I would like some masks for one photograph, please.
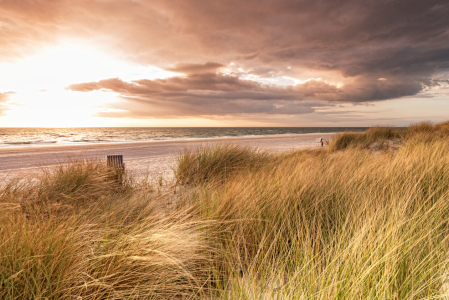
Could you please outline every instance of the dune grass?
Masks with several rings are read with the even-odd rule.
[[[330,144],[329,148],[272,154],[255,149],[227,144],[180,154],[176,173],[178,184],[165,193],[131,181],[119,186],[110,171],[99,162],[76,162],[45,173],[38,179],[14,181],[0,190],[0,299],[444,299],[449,292],[449,146],[447,123],[434,125],[426,123],[401,130],[382,128],[374,128],[352,140],[338,151]],[[382,140],[401,139],[401,148],[376,154],[366,144]],[[177,190],[175,204],[167,205],[167,199],[171,198]]]
[[[437,124],[433,124],[429,122],[422,122],[410,126],[406,128],[383,127],[379,126],[370,128],[364,132],[344,132],[336,135],[329,143],[329,148],[334,151],[349,148],[367,149],[375,143],[377,149],[385,149],[391,147],[391,142],[401,143],[407,141],[408,139],[419,140],[424,140],[431,141],[437,138],[447,137],[449,134],[449,122]]]
[[[212,186],[204,185],[191,200],[199,212],[199,218],[216,220],[212,232],[222,232],[215,243],[221,243],[224,255],[223,261],[232,261],[231,265],[241,265],[251,282],[250,286],[242,284],[232,284],[234,298],[256,298],[264,293],[272,293],[267,297],[317,299],[430,299],[443,293],[442,284],[448,264],[449,159],[449,143],[440,141],[430,144],[406,145],[396,154],[374,155],[366,150],[350,150],[330,155],[324,151],[318,152],[300,152],[286,157],[275,168],[266,169]]]
[[[271,156],[268,152],[248,146],[232,144],[223,144],[216,147],[210,146],[205,148],[201,148],[191,151],[184,151],[178,158],[178,162],[175,176],[179,184],[194,184],[213,180],[230,178],[235,174],[244,171],[249,171],[254,170],[264,165],[264,163],[268,162]]]
[[[122,185],[117,184],[114,173],[98,162],[74,162],[44,173],[40,178],[11,182],[0,191],[0,299],[164,299],[200,293],[203,280],[199,281],[201,274],[195,274],[194,270],[207,262],[207,243],[202,242],[201,224],[188,218],[188,213],[181,209],[162,214],[158,206],[161,196],[138,186],[131,187],[127,181]]]

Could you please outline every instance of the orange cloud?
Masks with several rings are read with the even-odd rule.
[[[226,67],[226,65],[215,62],[207,62],[203,64],[185,63],[179,63],[174,67],[169,68],[165,69],[168,71],[187,74],[195,74],[210,73],[214,73],[218,70],[222,68]]]
[[[393,97],[399,97],[406,93],[413,94],[421,89],[421,84],[414,82],[381,82],[373,80],[369,82],[356,81],[354,85],[346,85],[343,89],[322,80],[312,79],[302,83],[291,86],[284,86],[268,85],[250,80],[245,80],[235,74],[225,74],[218,72],[215,73],[192,74],[161,79],[150,80],[144,79],[127,82],[117,78],[106,79],[101,81],[72,84],[66,88],[73,91],[86,92],[100,90],[119,94],[125,102],[109,108],[121,109],[121,112],[102,114],[110,116],[155,117],[167,116],[228,115],[241,113],[250,114],[286,114],[293,115],[313,112],[315,108],[333,102],[356,102],[384,100]]]
[[[292,0],[270,1],[248,0],[209,1],[179,0],[170,1],[76,0],[2,0],[0,7],[0,60],[8,60],[26,55],[46,45],[67,37],[89,41],[93,45],[142,65],[151,65],[186,75],[162,80],[141,80],[130,82],[112,79],[70,85],[70,89],[80,91],[104,90],[113,92],[142,103],[157,102],[164,114],[178,109],[168,107],[174,103],[179,107],[188,106],[185,113],[214,114],[246,112],[287,113],[295,110],[291,104],[282,103],[278,110],[272,108],[276,101],[290,101],[296,105],[301,101],[358,102],[383,100],[415,95],[433,84],[434,77],[445,73],[449,65],[449,2],[440,0],[410,0],[405,7],[402,1],[376,1],[338,0],[334,1]],[[261,77],[284,76],[300,79],[321,77],[324,81],[310,81],[287,88],[269,87],[242,79],[242,74],[256,75]],[[225,75],[217,72],[232,62],[242,69],[241,74]],[[342,89],[327,83],[346,81]],[[264,105],[253,101],[272,101]],[[314,106],[308,103],[309,111]]]

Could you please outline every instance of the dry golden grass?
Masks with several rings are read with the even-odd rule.
[[[341,150],[348,148],[352,148],[367,149],[375,143],[377,143],[376,148],[381,149],[386,149],[391,148],[391,142],[395,142],[395,144],[402,143],[409,139],[425,141],[431,141],[437,138],[443,138],[449,136],[449,122],[434,124],[427,122],[418,123],[406,128],[380,127],[376,127],[370,128],[364,132],[346,132],[338,134],[329,142],[329,148],[334,151]]]
[[[201,293],[203,280],[199,281],[202,275],[195,273],[199,266],[207,263],[207,243],[203,242],[200,223],[187,218],[188,214],[181,209],[163,214],[156,207],[163,197],[146,189],[117,184],[112,173],[98,162],[74,162],[46,172],[38,179],[12,182],[0,191],[0,299],[163,299]]]
[[[178,162],[176,172],[177,183],[184,184],[197,184],[197,183],[220,179],[224,180],[231,177],[240,172],[245,171],[250,171],[259,168],[269,161],[273,156],[267,152],[260,149],[242,145],[230,144],[223,144],[216,147],[214,146],[197,149],[193,151],[184,151],[178,158]]]
[[[191,200],[190,205],[196,205],[201,219],[215,219],[212,232],[222,232],[217,241],[225,251],[223,261],[242,266],[253,281],[250,292],[242,285],[234,288],[238,298],[253,295],[261,295],[263,284],[273,285],[277,276],[283,278],[283,285],[269,297],[295,298],[302,294],[307,299],[365,299],[369,298],[394,299],[428,299],[441,295],[442,277],[447,268],[449,194],[449,143],[440,141],[430,144],[405,145],[397,154],[375,155],[366,150],[350,150],[329,155],[324,151],[298,152],[285,157],[277,167],[235,177],[224,184],[206,185]]]
[[[177,175],[178,183],[185,185],[173,206],[164,204],[169,197],[143,184],[116,184],[113,174],[98,162],[76,162],[45,173],[38,179],[13,182],[0,190],[0,298],[7,299],[442,299],[449,293],[449,156],[448,123],[438,124],[419,124],[401,131],[385,128],[374,128],[352,139],[338,152],[331,142],[329,149],[305,150],[274,155],[255,149],[226,145],[180,154]],[[394,138],[401,139],[403,145],[395,151],[375,152],[367,149],[370,143]]]

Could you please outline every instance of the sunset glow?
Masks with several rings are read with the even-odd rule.
[[[5,125],[16,127],[68,127],[91,126],[105,126],[112,123],[94,117],[96,113],[104,110],[105,106],[113,104],[119,100],[117,95],[105,93],[98,91],[82,94],[65,89],[70,83],[86,81],[95,81],[110,77],[114,77],[129,81],[141,78],[155,79],[173,76],[174,73],[149,66],[143,66],[114,57],[95,48],[73,42],[66,42],[58,45],[44,48],[40,51],[27,57],[9,62],[0,63],[0,79],[4,86],[9,87],[0,92],[15,91],[10,97],[3,121]]]
[[[189,1],[179,3],[144,1],[41,1],[34,3],[2,1],[0,5],[0,96],[0,127],[40,126],[357,126],[368,126],[376,124],[406,125],[421,120],[440,122],[448,119],[446,111],[449,98],[449,43],[449,26],[434,4],[413,7],[400,21],[395,17],[385,17],[377,5],[370,8],[346,1],[336,1],[339,12],[308,4],[285,1],[284,5],[274,6],[269,3],[257,3],[260,9],[256,12],[250,2],[227,2],[220,5],[208,2],[203,5]],[[426,10],[428,19],[419,19],[420,24],[414,24]],[[400,9],[393,1],[388,10]],[[395,31],[401,32],[400,38],[392,36]],[[340,17],[348,21],[341,27]]]
[[[449,0],[33,0],[0,0],[0,299],[94,300],[121,299],[277,299],[288,300],[323,299],[449,299]]]

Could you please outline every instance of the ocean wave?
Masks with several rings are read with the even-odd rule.
[[[0,128],[0,135],[3,137],[0,140],[0,147],[27,147],[51,145],[57,144],[68,145],[110,143],[151,142],[193,140],[231,138],[241,137],[242,138],[297,135],[318,134],[326,134],[340,132],[347,130],[358,131],[366,130],[366,128],[344,127],[247,127],[219,128],[215,127],[201,128],[187,128],[182,128]]]

